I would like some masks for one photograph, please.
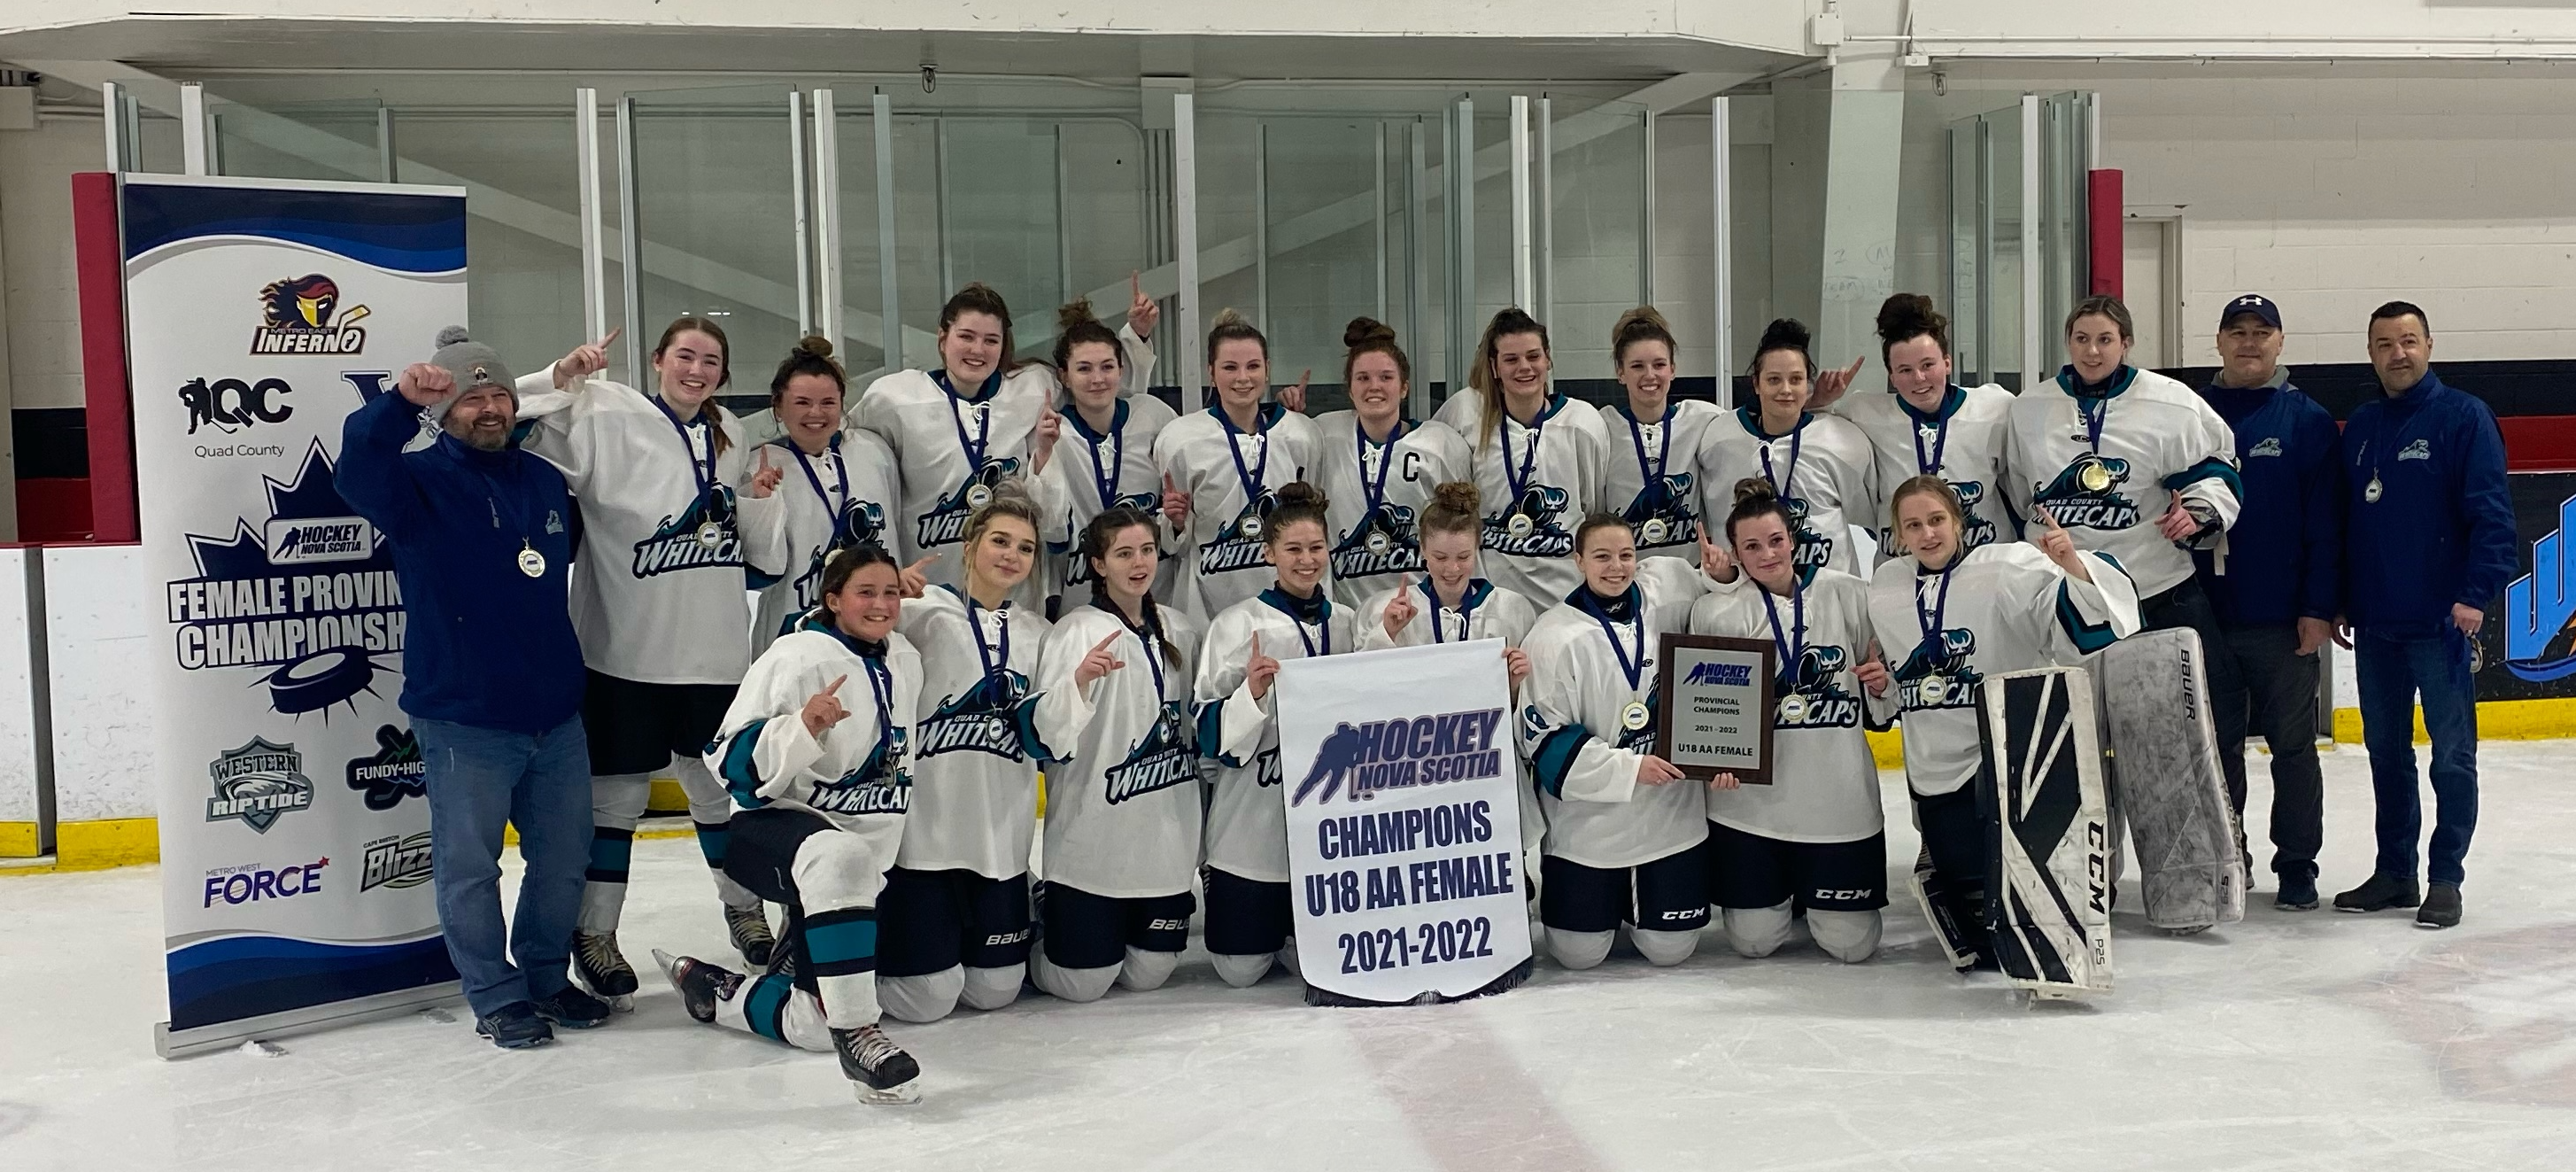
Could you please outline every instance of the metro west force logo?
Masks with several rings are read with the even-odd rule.
[[[191,533],[187,538],[199,570],[196,577],[164,583],[165,621],[175,629],[171,653],[185,671],[228,668],[263,669],[273,709],[285,715],[321,711],[370,689],[382,657],[400,653],[407,621],[389,550],[372,527],[354,516],[333,485],[333,468],[318,440],[310,448],[291,486],[266,478],[270,516],[257,522],[241,519],[229,539]]]
[[[416,735],[411,731],[386,724],[376,730],[377,751],[369,756],[350,759],[346,765],[346,785],[352,790],[362,793],[366,808],[376,811],[393,810],[407,797],[425,797],[426,767]]]
[[[1479,709],[1352,725],[1341,721],[1319,748],[1310,771],[1295,789],[1289,804],[1301,805],[1312,795],[1319,806],[1330,802],[1347,787],[1349,802],[1372,800],[1380,791],[1435,785],[1500,776],[1503,762],[1494,738],[1504,718],[1502,709]]]
[[[416,887],[432,879],[431,832],[424,831],[405,836],[389,836],[365,843],[360,892],[382,887],[397,889]]]
[[[2511,582],[2504,593],[2505,668],[2518,678],[2535,683],[2551,682],[2576,674],[2576,645],[2571,645],[2571,620],[2576,620],[2576,545],[2570,542],[2569,533],[2576,533],[2576,498],[2568,498],[2559,506],[2560,527],[2531,544],[2531,572]]]
[[[206,821],[238,820],[263,835],[285,814],[308,809],[315,798],[311,781],[302,771],[302,756],[291,744],[280,745],[255,736],[242,747],[222,753],[207,767],[215,794],[207,803]]]
[[[269,283],[259,294],[264,322],[254,330],[249,353],[254,355],[316,354],[321,355],[355,355],[362,352],[367,332],[354,324],[370,315],[366,305],[341,307],[341,291],[333,280],[319,273]]]
[[[2126,459],[2086,453],[2076,458],[2034,494],[2034,507],[2047,509],[2061,527],[2103,530],[2126,530],[2138,524],[2141,515],[2137,505],[2117,489],[2129,479],[2130,465]]]
[[[203,908],[210,908],[219,900],[230,906],[309,895],[323,891],[322,874],[332,861],[326,856],[309,863],[269,869],[255,864],[209,870],[205,878]]]
[[[1184,733],[1186,725],[1180,701],[1164,702],[1150,731],[1131,748],[1120,763],[1105,770],[1105,800],[1113,805],[1150,793],[1198,780],[1191,749]]]

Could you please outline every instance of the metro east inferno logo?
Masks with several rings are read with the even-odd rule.
[[[362,353],[367,331],[354,325],[371,313],[364,304],[341,308],[341,291],[333,280],[319,273],[272,282],[259,295],[263,310],[263,324],[254,330],[249,353],[253,355],[288,354],[354,355]]]

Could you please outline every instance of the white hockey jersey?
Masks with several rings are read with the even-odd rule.
[[[530,425],[523,446],[558,467],[581,511],[583,538],[571,576],[569,608],[587,667],[618,679],[657,684],[732,684],[741,680],[753,657],[747,623],[740,621],[752,571],[776,575],[787,566],[778,517],[780,494],[758,499],[742,490],[753,466],[753,451],[736,416],[711,401],[685,426],[657,399],[625,385],[595,378],[556,392],[548,370],[520,378],[521,419]],[[711,459],[711,427],[722,429],[729,446]]]
[[[1209,865],[1244,879],[1282,884],[1290,880],[1278,735],[1270,712],[1278,696],[1275,687],[1261,700],[1253,699],[1245,676],[1253,638],[1258,635],[1264,655],[1280,660],[1349,652],[1357,647],[1352,611],[1321,596],[1321,622],[1306,622],[1295,614],[1297,602],[1276,587],[1272,587],[1223,611],[1210,625],[1198,666],[1196,689],[1199,749],[1214,765],[1207,819],[1206,858]]]
[[[1315,475],[1317,438],[1312,421],[1273,402],[1259,408],[1259,432],[1240,432],[1219,406],[1182,417],[1164,428],[1153,444],[1156,464],[1192,502],[1187,532],[1181,543],[1182,564],[1175,602],[1195,617],[1213,616],[1260,593],[1277,578],[1264,555],[1262,540],[1267,518],[1277,507],[1277,489]]]
[[[2136,588],[2125,573],[2100,553],[2083,553],[2093,582],[2068,578],[2042,551],[2024,542],[2004,542],[1972,549],[1954,560],[1948,573],[1926,573],[1911,554],[1880,565],[1870,589],[1870,611],[1900,704],[1907,775],[1914,792],[1928,797],[1954,792],[1974,777],[1983,753],[1978,710],[1988,676],[2052,665],[2077,666],[2085,655],[2139,629]]]
[[[1402,589],[1411,593],[1417,614],[1391,639],[1384,629],[1385,613],[1397,591],[1393,588],[1376,592],[1359,607],[1355,620],[1361,651],[1496,638],[1510,646],[1521,647],[1540,614],[1525,596],[1496,586],[1483,578],[1472,578],[1458,608],[1441,608],[1428,582],[1417,577]]]
[[[921,654],[921,700],[912,745],[913,801],[897,863],[915,871],[966,870],[997,880],[1026,873],[1036,826],[1036,781],[1040,763],[1070,755],[1078,732],[1089,721],[1091,705],[1076,689],[1036,687],[1051,626],[1029,607],[1007,605],[997,610],[975,605],[954,587],[939,586],[902,605],[899,629]]]
[[[890,634],[880,658],[863,655],[861,645],[819,617],[775,641],[747,673],[705,758],[708,769],[727,786],[739,806],[748,809],[774,804],[813,811],[843,830],[868,838],[874,857],[894,863],[912,790],[910,732],[919,697],[920,661],[915,648],[898,633]],[[810,698],[837,679],[843,680],[835,695],[848,715],[817,738],[806,727],[800,713]]]
[[[2240,492],[2232,430],[2197,394],[2172,378],[2124,366],[2112,377],[2108,396],[2087,400],[2074,395],[2072,371],[2015,399],[2011,407],[2008,458],[2010,504],[2021,517],[2031,517],[2033,508],[2046,507],[2080,548],[2109,553],[2130,573],[2143,597],[2161,594],[2193,576],[2193,554],[2164,537],[2157,524],[2171,507],[2173,491],[2211,511],[2216,523],[2194,540],[2196,545],[2217,546],[2238,515]]]
[[[1437,421],[1400,423],[1393,442],[1381,444],[1367,440],[1354,411],[1342,410],[1317,417],[1317,484],[1327,493],[1331,583],[1337,604],[1356,607],[1367,595],[1389,588],[1402,575],[1424,570],[1418,522],[1437,484],[1467,478],[1471,464],[1466,444],[1450,427]]]
[[[1470,450],[1484,513],[1480,569],[1498,585],[1542,602],[1561,599],[1582,583],[1580,570],[1571,558],[1576,530],[1585,516],[1601,509],[1602,472],[1608,455],[1608,437],[1598,412],[1556,393],[1528,427],[1504,413],[1492,439],[1481,443],[1483,408],[1481,395],[1469,388],[1449,395],[1435,417],[1458,432]]]
[[[1704,524],[1696,461],[1709,427],[1726,413],[1712,402],[1669,399],[1660,420],[1637,421],[1624,398],[1599,409],[1608,438],[1600,503],[1605,510],[1617,512],[1630,524],[1640,556],[1665,555],[1681,557],[1696,566],[1700,560],[1698,538]]]
[[[1873,641],[1868,583],[1837,570],[1823,569],[1802,584],[1792,597],[1773,597],[1741,572],[1733,583],[1717,585],[1694,608],[1689,624],[1692,633],[1772,641],[1779,656],[1775,690],[1772,784],[1706,791],[1706,817],[1736,829],[1785,842],[1841,842],[1865,839],[1884,827],[1877,772],[1864,727],[1886,727],[1896,713],[1894,687],[1882,698],[1869,696],[1856,675]]]
[[[774,512],[783,530],[777,539],[785,553],[784,575],[753,573],[751,580],[760,595],[751,635],[755,655],[820,603],[822,570],[829,555],[838,548],[877,545],[899,554],[887,523],[899,506],[898,470],[891,452],[873,432],[846,428],[833,436],[827,452],[809,458],[784,437],[770,441],[767,455],[771,465],[786,472],[774,495],[781,504]]]
[[[1159,606],[1142,634],[1115,611],[1097,603],[1064,612],[1049,637],[1041,667],[1041,688],[1068,691],[1081,662],[1102,638],[1119,635],[1112,649],[1123,664],[1089,689],[1092,715],[1073,738],[1070,760],[1050,765],[1042,869],[1046,880],[1107,898],[1151,898],[1190,891],[1200,863],[1204,792],[1190,711],[1201,630],[1187,615]]]
[[[1852,423],[1834,415],[1809,412],[1788,433],[1775,437],[1762,433],[1754,406],[1746,405],[1726,414],[1707,428],[1698,457],[1702,506],[1724,542],[1723,524],[1734,503],[1734,486],[1740,479],[1769,479],[1796,522],[1796,563],[1803,575],[1821,567],[1857,575],[1860,563],[1848,525],[1873,501],[1875,461],[1868,438]]]
[[[1075,550],[1082,532],[1094,517],[1118,504],[1133,507],[1156,519],[1166,558],[1154,584],[1157,597],[1168,601],[1177,576],[1176,536],[1161,519],[1161,471],[1155,460],[1154,444],[1162,429],[1174,421],[1175,413],[1156,398],[1142,395],[1118,401],[1110,429],[1096,432],[1069,403],[1063,405],[1064,431],[1043,474],[1052,486],[1050,498],[1057,503],[1040,538],[1046,543],[1044,591],[1056,601],[1055,614],[1069,614],[1092,600],[1094,578],[1087,562]]]
[[[2005,459],[2013,394],[1998,385],[1987,384],[1972,388],[1951,385],[1939,410],[1926,416],[1893,392],[1845,395],[1831,410],[1859,428],[1874,450],[1875,468],[1866,518],[1855,507],[1852,519],[1876,535],[1881,560],[1903,553],[1893,536],[1889,501],[1898,486],[1915,475],[1937,473],[1956,491],[1969,516],[1961,541],[1966,548],[2021,539],[2020,527],[2005,498]]]
[[[946,372],[900,371],[877,378],[856,401],[854,423],[882,438],[897,458],[903,501],[893,526],[903,545],[899,557],[906,563],[937,555],[924,572],[932,584],[963,583],[962,548],[967,521],[1003,479],[1022,476],[1043,517],[1055,511],[1049,478],[1031,475],[1031,442],[1038,419],[1054,398],[1058,386],[1052,368],[1033,362],[989,381],[984,388],[948,388]],[[1034,577],[1016,595],[1024,602],[1042,602]],[[1060,441],[1054,455],[1066,454]]]
[[[1657,733],[1660,683],[1659,654],[1662,634],[1686,630],[1693,603],[1701,597],[1706,583],[1696,570],[1674,557],[1643,561],[1628,596],[1629,617],[1605,622],[1588,603],[1562,602],[1540,616],[1523,644],[1534,670],[1521,687],[1518,734],[1547,823],[1544,853],[1590,867],[1612,869],[1636,866],[1692,847],[1706,839],[1701,782],[1685,779],[1657,786],[1640,786],[1636,778],[1639,757],[1651,754]]]

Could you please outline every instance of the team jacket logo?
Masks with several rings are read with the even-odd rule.
[[[816,784],[805,803],[818,812],[848,815],[901,814],[907,812],[912,781],[907,771],[892,765],[901,759],[908,730],[898,727],[890,730],[862,765],[833,782]]]
[[[381,887],[400,889],[414,887],[430,881],[432,876],[431,833],[424,831],[405,836],[390,836],[365,843],[360,890],[365,891]]]
[[[886,544],[883,507],[873,502],[853,499],[846,503],[836,533],[843,535],[839,541],[818,548],[809,560],[809,568],[792,583],[796,605],[781,633],[791,630],[804,613],[821,604],[819,583],[830,555],[842,549]]]
[[[976,489],[981,488],[987,495],[1004,480],[1019,474],[1021,463],[1017,456],[989,460],[983,467],[972,473],[952,491],[938,500],[916,523],[916,547],[925,550],[961,542],[968,522],[974,510],[971,500],[977,497]]]
[[[237,819],[257,832],[264,833],[284,815],[310,808],[314,798],[313,785],[302,771],[302,757],[292,744],[279,745],[255,736],[242,747],[220,753],[208,767],[214,793],[207,803],[207,822]]]
[[[984,676],[962,694],[944,699],[932,714],[921,722],[916,758],[927,758],[950,752],[966,750],[985,752],[1016,763],[1030,759],[1037,739],[1029,725],[1030,683],[1025,674],[1008,669]]]
[[[370,315],[366,305],[341,307],[341,292],[333,280],[317,273],[276,281],[263,288],[259,296],[263,310],[263,324],[254,331],[249,351],[251,355],[285,354],[355,355],[362,352],[367,332],[354,324]]]
[[[281,423],[293,415],[293,407],[281,400],[294,389],[284,380],[271,377],[248,383],[241,379],[223,378],[210,383],[202,377],[189,381],[176,394],[189,415],[189,434],[195,435],[201,426],[210,426],[228,434],[263,423]]]
[[[1097,581],[1088,557],[1074,556],[1075,551],[1071,545],[1050,543],[1050,552],[1059,557],[1069,557],[1070,563],[1066,585],[1070,586],[1091,584]],[[1157,493],[1145,492],[1113,498],[1111,508],[1132,508],[1150,517],[1159,515],[1161,500]]]
[[[1241,511],[1221,527],[1213,539],[1201,547],[1199,555],[1199,572],[1203,575],[1224,573],[1264,565],[1262,538],[1269,517],[1278,507],[1276,491],[1265,487],[1257,497],[1247,502]]]
[[[379,726],[375,734],[378,749],[374,754],[348,760],[346,767],[347,787],[363,794],[366,808],[377,811],[393,810],[405,797],[425,797],[425,763],[416,735],[411,731],[387,724]]]
[[[1532,485],[1500,516],[1485,518],[1482,529],[1483,548],[1507,555],[1540,558],[1561,558],[1573,553],[1574,539],[1563,518],[1571,497],[1564,489],[1545,485]]]
[[[266,479],[270,515],[257,522],[239,519],[229,540],[191,533],[188,538],[199,574],[163,585],[164,618],[174,629],[173,654],[182,669],[250,668],[263,670],[274,711],[291,715],[323,710],[369,689],[380,666],[373,657],[401,652],[407,621],[389,550],[372,528],[356,521],[333,485],[333,468],[318,441],[311,446],[292,486]]]
[[[1975,649],[1975,632],[1964,628],[1947,628],[1921,643],[1894,672],[1902,708],[1907,711],[1952,708],[1974,708],[1981,691],[1982,676],[1967,665]],[[1941,682],[1937,689],[1926,687],[1925,680],[1937,675]]]
[[[2247,451],[2246,458],[2283,456],[2283,448],[2279,437],[2266,437]]]
[[[2428,439],[2418,438],[2405,446],[2396,457],[2397,461],[2418,460],[2430,461],[2431,457]]]
[[[1499,776],[1501,757],[1494,738],[1504,716],[1498,708],[1365,723],[1340,722],[1319,748],[1312,766],[1289,800],[1293,807],[1313,796],[1319,806],[1329,803],[1348,783],[1349,801],[1371,800],[1380,791]]]
[[[1182,731],[1186,724],[1179,701],[1163,703],[1151,730],[1129,750],[1122,761],[1105,771],[1105,800],[1114,805],[1142,795],[1197,780],[1192,752]]]
[[[1330,554],[1331,573],[1343,579],[1423,570],[1424,565],[1416,535],[1418,531],[1415,510],[1406,505],[1385,504],[1367,514]]]
[[[2129,478],[2130,465],[2126,459],[2087,453],[2076,458],[2034,495],[2034,507],[2047,509],[2061,527],[2122,530],[2134,527],[2139,522],[2139,508],[2117,489]]]
[[[331,862],[326,855],[310,863],[270,869],[255,864],[210,870],[206,873],[203,907],[210,908],[219,900],[230,906],[298,897],[323,891],[322,872]]]
[[[1863,711],[1860,700],[1842,687],[1840,677],[1848,662],[1848,654],[1842,647],[1829,645],[1804,647],[1797,661],[1779,676],[1776,690],[1784,700],[1790,693],[1805,697],[1805,709],[1802,719],[1792,722],[1775,708],[1775,729],[1845,728],[1859,725]]]
[[[743,566],[735,490],[719,483],[690,503],[680,514],[664,519],[651,535],[633,544],[632,574],[639,579],[690,569]]]
[[[1699,522],[1691,503],[1696,475],[1685,472],[1660,476],[1643,487],[1621,515],[1635,534],[1639,549],[1696,545],[1699,533]],[[1649,526],[1660,521],[1660,527]]]

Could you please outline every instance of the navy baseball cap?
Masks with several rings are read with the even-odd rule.
[[[2275,330],[2282,330],[2283,324],[2277,305],[2269,299],[2254,293],[2240,296],[2229,302],[2222,312],[2219,328],[2223,331],[2239,315],[2252,314]]]

